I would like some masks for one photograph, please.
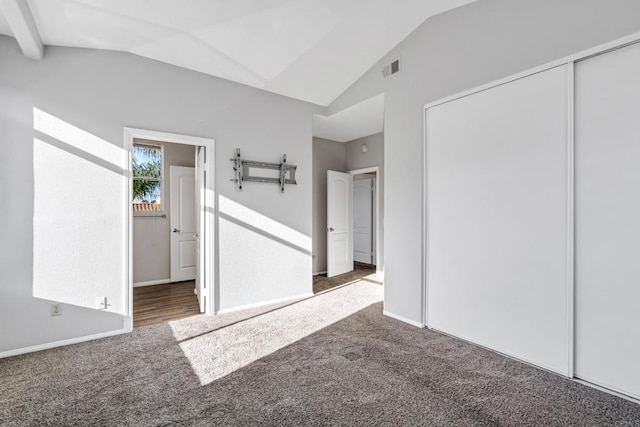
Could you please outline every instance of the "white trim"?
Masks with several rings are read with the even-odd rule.
[[[369,167],[352,170],[347,171],[348,174],[353,175],[365,174],[372,173],[376,173],[376,225],[375,223],[376,231],[376,246],[375,250],[376,262],[376,267],[379,268],[383,267],[381,256],[381,237],[383,233],[381,233],[380,224],[381,226],[380,213],[380,166],[372,166]]]
[[[421,298],[422,304],[422,318],[426,327],[430,326],[429,317],[428,297],[429,293],[428,260],[428,181],[428,176],[429,172],[428,165],[428,151],[429,147],[427,134],[428,110],[426,107],[423,112],[423,135],[422,160],[423,164],[422,171],[422,193],[423,197],[422,204],[422,224],[423,230],[421,238],[422,256],[422,264],[421,277],[423,285]]]
[[[262,307],[268,305],[276,304],[296,300],[301,300],[310,298],[316,295],[312,292],[310,293],[300,294],[300,295],[288,297],[250,304],[239,306],[227,309],[220,310],[216,313],[217,315],[230,313],[244,310],[249,309]]]
[[[354,175],[370,173],[378,173],[380,168],[379,166],[371,166],[373,167],[368,167],[359,169],[351,170],[347,171],[348,174]]]
[[[580,384],[585,385],[604,392],[617,396],[637,404],[640,404],[640,397],[632,394],[628,392],[621,391],[613,387],[598,384],[595,380],[584,378],[580,378],[576,377],[570,379]]]
[[[472,345],[477,346],[492,352],[529,365],[533,367],[539,368],[561,376],[570,379],[565,371],[560,370],[546,366],[537,362],[534,362],[520,356],[482,344],[465,336],[451,333],[439,328],[435,327],[433,328],[428,328],[433,331],[468,343]]]
[[[181,144],[206,147],[207,180],[205,195],[205,205],[208,209],[204,213],[205,226],[208,231],[205,237],[205,253],[209,254],[207,258],[209,262],[205,269],[206,273],[204,278],[201,278],[207,291],[203,296],[206,302],[205,307],[205,314],[214,315],[214,305],[217,300],[216,288],[214,283],[215,273],[215,261],[214,244],[215,240],[214,215],[215,206],[213,196],[215,189],[215,176],[214,163],[215,143],[214,139],[168,133],[135,128],[124,127],[124,142],[128,155],[128,177],[126,181],[127,207],[128,211],[127,220],[127,225],[128,234],[127,238],[128,246],[126,260],[127,269],[129,274],[125,284],[125,304],[128,321],[124,328],[130,332],[133,328],[133,263],[132,259],[133,233],[132,225],[133,221],[133,216],[131,200],[131,163],[133,140],[137,138],[166,143]]]
[[[131,139],[136,138],[159,142],[174,143],[179,144],[199,146],[207,146],[214,143],[213,138],[207,138],[192,136],[156,131],[142,129],[129,127],[125,127],[125,133],[129,133],[131,135]]]
[[[567,374],[570,378],[574,376],[575,346],[575,321],[574,317],[575,305],[575,211],[575,139],[574,135],[575,109],[575,92],[574,88],[575,66],[575,62],[570,62],[567,67],[568,91],[567,114],[568,114],[567,141],[567,250],[567,274],[566,283],[567,313],[567,332],[568,354]]]
[[[126,206],[125,209],[126,221],[125,226],[127,233],[125,244],[125,259],[126,277],[124,285],[124,304],[126,317],[124,324],[124,329],[128,332],[133,332],[133,217],[133,210],[132,199],[133,201],[132,176],[133,148],[133,135],[130,135],[128,129],[125,127],[125,138],[124,147],[126,151],[127,159],[126,169],[127,173],[125,181]]]
[[[640,32],[621,38],[611,42],[603,44],[551,62],[488,83],[435,101],[424,105],[424,110],[439,105],[483,91],[533,75],[554,68],[583,60],[614,50],[633,44],[640,42]]]
[[[384,271],[382,270],[376,270],[376,279],[382,283],[384,283]]]
[[[134,282],[133,285],[135,287],[141,287],[159,285],[172,283],[170,278],[168,279],[164,279],[148,281],[140,282]]]
[[[423,322],[418,322],[407,318],[403,316],[398,315],[385,310],[383,310],[383,315],[393,318],[397,320],[420,328],[424,328],[425,326]]]
[[[126,317],[125,320],[125,328],[117,330],[80,337],[58,341],[32,346],[6,351],[0,353],[0,359],[19,355],[29,353],[45,350],[53,348],[75,344],[123,334],[131,332],[126,327]]]
[[[555,62],[541,66],[497,80],[456,94],[430,103],[424,105],[424,111],[434,107],[472,95],[500,86],[537,74],[547,71],[551,69],[563,66],[568,63],[565,61],[555,61]]]

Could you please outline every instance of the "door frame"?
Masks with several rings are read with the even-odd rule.
[[[381,222],[380,217],[380,166],[373,166],[369,167],[346,171],[348,174],[353,175],[376,173],[376,201],[375,210],[376,218],[375,223],[376,241],[375,245],[376,259],[376,278],[381,281],[384,281],[384,271],[381,260],[381,240],[380,238],[382,234],[380,227]]]
[[[134,139],[138,138],[161,142],[205,147],[205,151],[208,177],[205,187],[205,206],[204,221],[207,232],[205,236],[201,236],[204,242],[205,253],[210,254],[205,260],[205,277],[201,278],[207,291],[204,295],[206,299],[205,310],[205,315],[213,315],[214,302],[217,298],[214,284],[215,270],[215,238],[214,217],[215,207],[214,202],[215,180],[214,168],[215,143],[214,139],[127,127],[124,127],[124,147],[127,152],[127,174],[125,194],[127,207],[125,264],[127,273],[124,283],[125,289],[125,330],[130,333],[133,329],[133,208],[131,203],[132,191],[132,152]]]

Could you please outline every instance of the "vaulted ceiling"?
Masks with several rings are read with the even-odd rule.
[[[383,56],[429,17],[475,0],[0,0],[0,34],[15,36],[23,48],[30,43],[36,46],[39,40],[45,45],[80,47],[124,51],[321,105],[327,105],[343,92]]]

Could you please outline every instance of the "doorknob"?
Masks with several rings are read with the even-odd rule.
[[[180,230],[176,228],[173,228],[172,232],[175,233],[180,232]]]
[[[329,227],[328,230],[328,231],[333,232],[334,230],[334,228],[333,227]]]

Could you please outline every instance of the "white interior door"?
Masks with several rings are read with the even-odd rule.
[[[634,45],[580,62],[576,64],[576,236],[575,317],[576,321],[575,344],[575,376],[640,399],[640,196],[640,85],[640,45]]]
[[[369,264],[373,264],[373,226],[373,179],[369,177],[361,179],[355,179],[353,183],[353,207],[354,211],[353,234],[354,260],[358,262]]]
[[[196,248],[196,284],[195,291],[197,295],[201,312],[205,312],[206,294],[206,264],[205,260],[206,254],[205,238],[206,234],[206,223],[205,219],[206,207],[206,182],[207,176],[205,151],[205,147],[199,147],[197,152],[196,171],[196,214],[197,230],[196,239],[197,243]]]
[[[353,178],[350,174],[332,171],[327,171],[327,269],[327,277],[330,277],[352,271],[353,267],[353,200],[352,196]]]
[[[196,181],[195,168],[191,167],[170,166],[170,226],[171,230],[170,247],[171,281],[174,282],[192,280],[196,278],[197,243],[196,236],[198,232],[196,216]]]

